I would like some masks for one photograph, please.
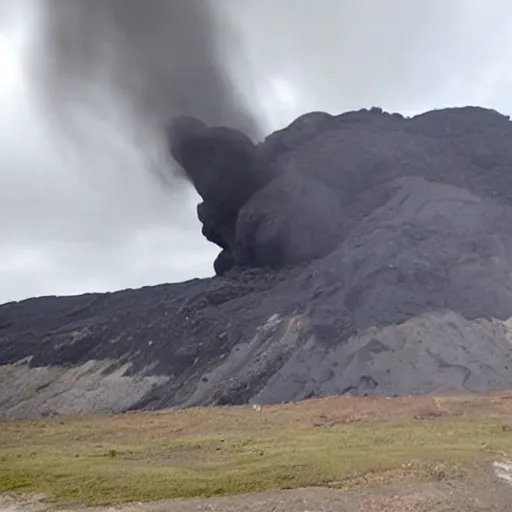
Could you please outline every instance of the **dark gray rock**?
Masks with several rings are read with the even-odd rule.
[[[254,194],[239,212],[235,237],[237,260],[239,265],[248,266],[280,268],[291,265],[307,262],[330,253],[341,242],[343,231],[343,214],[341,202],[324,184],[310,177],[290,172],[278,177]]]
[[[324,131],[335,128],[337,124],[335,117],[330,114],[323,112],[311,112],[301,116],[295,120],[286,128],[270,134],[260,146],[260,150],[266,159],[273,161],[281,155],[305,142],[309,141],[313,137]]]

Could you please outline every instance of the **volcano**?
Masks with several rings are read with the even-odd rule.
[[[512,124],[508,117],[490,109],[466,107],[437,110],[408,118],[376,108],[333,115],[323,112],[307,113],[258,144],[232,128],[208,126],[193,118],[174,119],[167,133],[171,153],[184,170],[201,197],[198,214],[204,236],[219,247],[214,278],[102,294],[36,298],[0,306],[0,417],[18,418],[221,404],[278,403],[331,395],[401,395],[484,390],[512,387]]]

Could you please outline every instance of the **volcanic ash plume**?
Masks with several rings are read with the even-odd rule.
[[[41,0],[39,37],[34,54],[33,70],[37,96],[45,107],[48,115],[69,133],[69,128],[76,128],[76,119],[80,112],[94,110],[99,118],[104,112],[104,105],[115,106],[125,122],[131,123],[130,131],[161,137],[168,122],[177,115],[188,115],[196,117],[209,124],[224,125],[239,129],[253,138],[259,135],[256,124],[246,110],[226,70],[228,58],[227,47],[237,47],[233,40],[236,35],[218,9],[204,0],[154,0],[147,2],[136,0]]]

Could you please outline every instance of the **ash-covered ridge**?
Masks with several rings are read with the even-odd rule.
[[[306,114],[256,146],[240,132],[223,127],[209,127],[189,117],[175,120],[167,133],[172,154],[184,169],[203,200],[197,209],[205,237],[220,247],[213,278],[106,294],[40,298],[0,306],[0,417],[22,417],[74,413],[106,412],[213,404],[270,403],[337,394],[393,395],[458,391],[481,391],[512,386],[512,125],[509,118],[489,109],[469,107],[433,111],[409,119],[374,108],[335,116],[320,112]]]

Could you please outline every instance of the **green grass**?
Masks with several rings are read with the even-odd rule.
[[[0,492],[42,492],[55,501],[95,505],[104,505],[125,502],[233,494],[254,491],[328,485],[343,487],[362,479],[395,478],[442,478],[455,472],[465,472],[481,466],[503,453],[512,453],[512,437],[508,424],[499,419],[465,418],[433,418],[422,421],[408,420],[376,420],[330,426],[313,425],[312,417],[303,410],[295,415],[288,409],[273,408],[258,415],[248,408],[183,411],[160,415],[146,414],[99,418],[0,423]]]

